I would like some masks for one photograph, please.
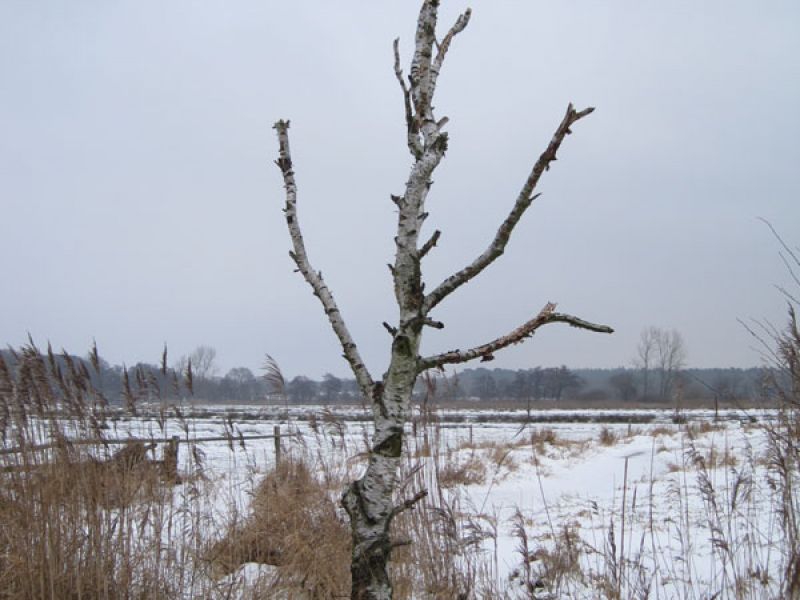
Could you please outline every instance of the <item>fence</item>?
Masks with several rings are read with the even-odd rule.
[[[105,446],[110,445],[124,445],[134,443],[142,443],[157,444],[161,443],[184,444],[224,441],[229,442],[239,440],[246,441],[250,440],[273,439],[276,459],[276,463],[280,461],[282,437],[293,437],[297,434],[281,433],[280,426],[275,425],[272,434],[249,435],[233,435],[192,438],[182,438],[178,435],[167,438],[135,437],[112,439],[68,439],[22,447],[0,448],[0,456],[15,454],[30,451],[41,451],[60,447],[65,444],[76,446],[91,445]]]

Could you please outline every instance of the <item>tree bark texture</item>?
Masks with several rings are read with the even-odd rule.
[[[387,567],[395,544],[390,533],[393,518],[425,497],[424,490],[409,500],[395,499],[404,435],[414,385],[418,375],[425,370],[476,359],[491,360],[495,351],[526,340],[542,325],[559,322],[593,331],[610,333],[613,329],[555,311],[555,304],[549,303],[530,320],[506,335],[467,350],[455,350],[421,358],[419,350],[424,327],[443,328],[443,324],[430,318],[430,311],[454,291],[480,273],[502,254],[517,223],[536,197],[533,192],[542,174],[548,169],[571,126],[594,109],[576,111],[570,104],[550,143],[534,165],[506,219],[501,223],[490,246],[466,267],[454,273],[426,295],[421,273],[421,260],[438,242],[441,234],[438,230],[420,244],[420,232],[427,216],[425,205],[433,173],[448,149],[447,118],[437,119],[434,114],[433,99],[439,74],[453,39],[467,26],[472,12],[467,8],[440,41],[435,38],[439,0],[424,0],[418,17],[414,53],[408,78],[402,74],[398,40],[394,40],[394,70],[403,94],[407,133],[407,145],[412,158],[412,167],[402,196],[392,196],[398,212],[394,263],[390,266],[399,313],[397,325],[384,324],[392,337],[390,365],[380,381],[374,381],[364,363],[322,275],[311,267],[299,225],[296,205],[297,189],[289,145],[289,121],[275,123],[279,144],[278,166],[282,172],[286,196],[284,211],[293,246],[290,255],[320,301],[364,396],[371,402],[374,424],[368,463],[362,477],[348,485],[341,501],[350,518],[353,544],[351,598],[361,600],[386,600],[393,596]]]

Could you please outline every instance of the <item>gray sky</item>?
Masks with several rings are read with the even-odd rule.
[[[289,374],[348,373],[319,305],[289,259],[273,121],[289,117],[299,190],[299,211],[312,264],[323,272],[369,365],[378,376],[388,363],[389,337],[379,323],[397,318],[386,264],[392,261],[395,215],[389,193],[401,194],[409,166],[400,93],[392,71],[391,40],[399,35],[404,61],[410,59],[417,5],[407,0],[330,2],[78,0],[47,1],[5,0],[0,5],[0,234],[4,276],[0,304],[0,342],[18,345],[27,337],[83,354],[95,337],[101,353],[112,362],[157,361],[165,340],[174,359],[201,343],[216,347],[222,372],[238,364],[255,368],[269,351]],[[785,306],[772,284],[789,283],[774,240],[757,216],[768,218],[791,244],[800,242],[800,2],[751,0],[562,2],[473,0],[473,20],[449,52],[435,101],[439,116],[450,116],[450,151],[434,177],[427,227],[443,229],[443,237],[424,265],[429,287],[483,251],[570,102],[598,111],[578,124],[538,188],[543,194],[522,221],[503,258],[437,309],[445,331],[428,331],[424,349],[430,352],[481,344],[527,320],[551,299],[561,310],[618,328],[612,337],[552,325],[527,343],[504,352],[492,365],[515,368],[560,364],[608,367],[630,364],[641,329],[650,324],[683,332],[692,366],[750,366],[760,361],[737,318],[766,318],[781,324]],[[443,0],[441,23],[448,27],[467,2]]]

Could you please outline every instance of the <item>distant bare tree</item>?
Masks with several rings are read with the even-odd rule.
[[[245,367],[236,367],[229,370],[224,378],[229,379],[240,385],[247,384],[255,381],[255,376],[249,368]]]
[[[634,365],[641,371],[642,389],[642,399],[648,399],[652,394],[662,400],[669,400],[673,394],[678,374],[685,365],[686,359],[686,350],[683,338],[677,330],[667,330],[653,326],[649,326],[642,331],[637,349],[637,354],[634,360]],[[651,392],[653,374],[657,377],[657,386],[655,392]]]
[[[226,399],[232,399],[250,401],[254,400],[257,395],[257,381],[252,371],[246,367],[236,367],[229,370],[219,384],[223,394]]]
[[[477,377],[472,386],[472,394],[482,400],[487,400],[497,398],[498,392],[496,382],[492,374],[488,372],[485,372]]]
[[[563,364],[560,368],[552,368],[553,398],[560,402],[564,393],[568,390],[578,390],[584,385],[584,381],[577,375],[571,371]]]
[[[193,350],[189,357],[195,378],[200,379],[207,379],[213,377],[218,370],[216,363],[216,350],[212,347],[204,345],[200,345]]]
[[[280,152],[276,162],[282,173],[286,195],[284,211],[293,246],[290,256],[321,302],[365,399],[372,404],[374,429],[367,468],[360,478],[349,485],[341,501],[351,520],[352,543],[352,598],[362,600],[388,599],[393,595],[387,567],[392,550],[401,542],[391,539],[390,526],[395,516],[412,507],[427,494],[423,491],[408,499],[395,500],[405,424],[410,412],[410,402],[417,377],[427,370],[477,359],[492,361],[495,352],[531,337],[540,327],[557,322],[596,332],[611,333],[613,329],[556,311],[556,305],[550,302],[523,324],[507,334],[465,350],[458,349],[428,356],[418,354],[424,327],[441,329],[445,325],[431,316],[434,309],[451,294],[485,270],[502,255],[515,228],[538,194],[533,193],[543,173],[550,168],[565,137],[570,134],[575,123],[590,114],[594,109],[576,110],[570,103],[549,144],[535,162],[509,212],[486,249],[470,263],[427,291],[422,276],[421,260],[436,246],[441,234],[437,229],[425,242],[419,238],[426,216],[425,203],[432,184],[432,175],[448,149],[449,138],[444,129],[449,119],[435,117],[433,102],[438,78],[453,39],[467,27],[471,13],[468,8],[440,40],[436,36],[439,0],[424,0],[418,17],[413,58],[408,78],[403,75],[397,39],[394,44],[394,71],[402,92],[406,124],[406,144],[413,160],[403,195],[392,197],[398,213],[394,263],[390,267],[399,314],[396,324],[384,324],[391,338],[391,361],[382,379],[376,381],[367,369],[333,296],[319,272],[311,268],[297,214],[297,189],[289,142],[289,121],[280,120],[275,124]]]
[[[642,383],[642,398],[646,400],[650,397],[650,375],[655,357],[656,338],[658,337],[660,329],[651,326],[646,328],[641,332],[640,339],[637,349],[637,354],[634,360],[634,365],[641,371]]]
[[[680,370],[685,366],[686,358],[686,352],[684,340],[680,333],[674,329],[669,331],[665,330],[657,330],[656,343],[656,366],[659,377],[659,398],[666,400],[671,399],[675,388]]]

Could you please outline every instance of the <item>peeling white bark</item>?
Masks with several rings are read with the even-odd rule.
[[[364,395],[372,401],[374,429],[368,465],[362,477],[349,485],[341,501],[350,517],[353,542],[351,598],[362,600],[389,600],[393,594],[387,568],[392,548],[402,543],[391,539],[390,528],[393,517],[423,499],[425,492],[397,505],[394,497],[403,443],[403,431],[409,412],[413,387],[419,373],[429,368],[481,358],[489,361],[495,351],[524,340],[545,324],[560,322],[592,331],[610,333],[612,328],[588,322],[573,316],[555,312],[555,305],[550,303],[535,317],[508,334],[469,350],[456,350],[424,358],[418,356],[423,327],[443,328],[443,324],[429,317],[430,311],[448,295],[478,274],[501,255],[517,223],[535,198],[532,194],[542,174],[556,158],[556,153],[572,124],[594,110],[576,111],[571,105],[548,146],[532,169],[509,215],[501,225],[488,249],[468,266],[449,277],[426,297],[421,274],[421,259],[435,247],[441,233],[437,231],[420,247],[420,231],[427,216],[425,205],[432,175],[447,151],[448,135],[443,130],[448,118],[435,119],[432,103],[439,74],[453,38],[467,27],[471,14],[469,10],[460,15],[440,43],[435,37],[439,0],[423,0],[417,24],[414,54],[407,83],[400,65],[398,41],[394,43],[394,73],[402,89],[407,129],[407,143],[413,162],[402,197],[392,196],[398,208],[395,261],[391,268],[399,314],[396,326],[383,323],[393,339],[389,366],[381,381],[374,382],[363,362],[334,300],[321,275],[310,266],[297,217],[296,200],[297,192],[289,148],[288,121],[278,121],[275,125],[278,135],[280,156],[276,162],[282,171],[286,193],[285,214],[293,245],[292,258],[320,300]]]

